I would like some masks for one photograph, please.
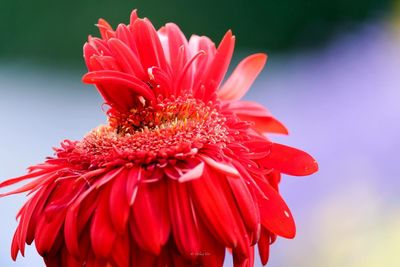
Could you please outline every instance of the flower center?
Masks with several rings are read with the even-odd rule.
[[[224,118],[219,114],[214,104],[210,103],[206,104],[200,100],[194,98],[190,95],[184,95],[186,96],[173,97],[165,99],[159,99],[158,103],[154,106],[146,106],[142,105],[131,109],[129,113],[121,113],[116,110],[112,109],[108,111],[109,119],[109,123],[111,127],[116,129],[118,134],[124,135],[129,134],[134,134],[138,132],[147,130],[156,131],[161,129],[181,127],[186,127],[193,124],[202,124],[217,120],[218,122],[223,123]]]
[[[213,103],[205,103],[189,95],[159,100],[155,106],[141,106],[130,110],[129,114],[123,114],[113,109],[108,112],[109,118],[109,125],[100,127],[90,132],[78,146],[81,151],[90,158],[91,164],[97,166],[117,160],[125,162],[133,162],[137,164],[167,163],[171,160],[175,161],[194,156],[205,144],[217,144],[223,146],[229,141],[228,129],[225,124],[226,118],[218,112],[218,106]]]

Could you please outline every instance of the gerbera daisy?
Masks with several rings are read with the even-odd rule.
[[[31,196],[18,214],[19,224],[12,242],[12,258],[16,260],[18,252],[24,255],[25,244],[34,243],[47,266],[127,267],[136,266],[223,266],[226,250],[232,253],[235,266],[254,266],[254,249],[257,244],[262,263],[267,264],[270,244],[279,236],[293,239],[295,235],[295,223],[289,210],[278,191],[281,173],[300,176],[314,173],[318,168],[314,159],[305,152],[273,142],[267,138],[267,133],[287,134],[287,129],[262,106],[253,102],[239,100],[247,91],[266,62],[266,54],[254,54],[244,59],[221,86],[233,53],[235,38],[229,30],[217,47],[208,37],[193,35],[188,42],[176,24],[169,23],[157,31],[148,19],[139,19],[133,10],[129,25],[120,24],[115,31],[104,19],[98,22],[101,38],[90,37],[84,47],[84,58],[89,71],[83,78],[84,83],[95,84],[108,107],[108,123],[91,131],[80,141],[63,141],[53,157],[48,158],[44,163],[30,167],[28,174],[1,183],[0,188],[28,180],[23,186],[0,196],[26,192]]]

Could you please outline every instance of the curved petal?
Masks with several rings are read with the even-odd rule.
[[[133,217],[130,221],[131,230],[134,238],[141,248],[154,254],[159,255],[162,247],[168,240],[170,232],[170,221],[168,213],[167,191],[166,185],[163,181],[161,182],[146,184],[141,184],[137,194],[135,202],[132,207]]]
[[[260,238],[258,242],[258,249],[261,261],[263,265],[266,265],[268,261],[269,257],[270,243],[270,234],[268,230],[263,227],[262,228]]]
[[[260,117],[271,117],[272,115],[270,111],[268,110],[262,105],[256,102],[250,101],[245,101],[239,100],[237,101],[233,101],[225,102],[226,104],[226,108],[236,114],[244,114],[249,116]]]
[[[111,220],[116,230],[119,234],[123,234],[125,232],[130,212],[130,206],[128,197],[126,193],[127,190],[128,176],[129,171],[125,170],[120,172],[118,176],[114,179],[111,190],[110,194],[109,205]]]
[[[89,250],[90,236],[90,220],[93,214],[97,208],[99,202],[98,191],[93,191],[89,192],[86,192],[79,197],[68,209],[66,215],[64,225],[64,232],[65,244],[70,254],[74,255],[76,257],[86,257],[87,250]],[[83,232],[87,233],[86,235],[82,235]]]
[[[45,205],[49,197],[55,186],[55,184],[51,184],[50,186],[43,190],[38,191],[23,207],[19,213],[21,215],[20,218],[19,225],[14,236],[13,243],[13,247],[17,247],[21,251],[21,255],[24,256],[25,250],[25,243],[30,244],[32,243],[35,236],[35,234],[37,223]],[[18,252],[18,250],[15,251]]]
[[[195,83],[192,88],[196,88],[200,85],[197,83],[201,82],[204,75],[214,57],[216,52],[216,48],[214,43],[206,36],[202,36],[192,35],[189,41],[189,47],[192,57],[196,56],[200,51],[204,51],[205,56],[203,56],[194,62],[193,67],[193,80]]]
[[[143,65],[144,69],[147,69],[154,66],[159,67],[164,70],[167,70],[167,65],[165,57],[162,46],[156,31],[151,23],[148,19],[137,19],[132,26],[132,31],[142,65]]]
[[[50,174],[54,174],[53,171],[59,170],[63,169],[59,166],[54,166],[50,168],[46,168],[42,170],[37,171],[33,171],[25,175],[14,178],[9,179],[4,181],[0,183],[0,188],[6,187],[23,181],[29,179],[35,178],[40,179],[40,176],[47,174],[46,177],[50,175]],[[29,189],[25,190],[28,191]]]
[[[153,86],[153,91],[156,95],[160,94],[164,96],[168,96],[171,91],[172,78],[164,71],[161,69],[157,67],[153,67],[148,69],[148,75],[150,79],[149,81]]]
[[[130,235],[129,231],[126,231],[126,232],[119,235],[114,247],[113,252],[111,256],[114,262],[113,266],[124,267],[131,267],[130,262],[131,258],[130,254],[131,244],[130,239]]]
[[[99,19],[97,25],[96,25],[98,28],[100,32],[102,38],[106,40],[114,36],[115,34],[112,28],[109,23],[105,20],[103,19]]]
[[[114,228],[111,219],[111,215],[109,211],[109,203],[110,187],[104,189],[101,193],[101,197],[97,207],[93,215],[90,231],[91,242],[94,253],[100,258],[107,258],[113,250],[114,244],[117,237],[117,233]]]
[[[121,70],[115,58],[110,56],[106,56],[92,55],[89,60],[91,67],[90,71],[99,70],[108,70],[121,71]]]
[[[241,120],[246,121],[250,121],[254,123],[253,127],[261,133],[265,132],[285,134],[288,134],[288,130],[281,122],[274,118],[270,112],[266,108],[259,104],[254,102],[248,101],[234,101],[228,103],[227,106],[228,109],[236,114]]]
[[[98,62],[96,62],[92,63],[91,60],[92,56],[96,55],[98,54],[96,49],[93,46],[93,45],[88,42],[86,42],[83,47],[83,58],[84,56],[85,63],[89,71],[98,70],[100,63],[99,65],[95,65],[93,64]]]
[[[111,55],[111,51],[109,49],[107,45],[107,40],[105,40],[98,38],[89,36],[88,39],[88,43],[94,48],[95,48],[97,56],[98,55],[102,55],[109,56]]]
[[[200,163],[182,175],[180,177],[178,180],[180,182],[185,182],[193,180],[200,178],[203,174],[204,168],[204,162],[200,162]]]
[[[61,211],[51,217],[53,218],[50,220],[47,219],[46,216],[42,216],[39,220],[36,230],[35,237],[35,244],[38,251],[40,255],[44,256],[52,251],[57,251],[56,242],[57,238],[62,235],[62,228],[65,217],[65,211]]]
[[[201,257],[201,261],[202,265],[200,266],[215,267],[219,267],[223,266],[224,261],[225,257],[225,246],[218,241],[210,232],[204,223],[200,220],[198,220],[199,229],[202,234],[200,236],[202,246],[202,250],[200,252],[206,253],[204,257]]]
[[[192,253],[199,252],[201,247],[199,238],[201,237],[197,224],[189,190],[188,183],[183,184],[169,179],[168,184],[168,200],[169,212],[171,220],[171,226],[174,240],[179,252],[186,256],[190,257]]]
[[[259,161],[261,165],[265,167],[270,169],[274,169],[278,171],[289,175],[298,176],[302,176],[309,175],[316,172],[318,169],[318,165],[314,158],[313,158],[307,153],[298,149],[283,145],[275,143],[270,143],[268,148],[270,152],[267,157],[264,158]]]
[[[274,190],[268,183],[264,181],[256,180],[257,184],[263,193],[257,191],[258,201],[260,211],[261,221],[262,225],[266,227],[271,232],[283,237],[288,238],[294,238],[296,231],[295,223],[292,215],[288,207],[277,191]]]
[[[93,71],[86,74],[82,77],[83,82],[91,84],[95,84],[99,86],[110,94],[104,95],[103,93],[103,97],[109,97],[104,99],[111,104],[116,104],[126,109],[130,108],[134,101],[134,96],[137,95],[142,96],[151,101],[155,101],[155,97],[154,94],[148,87],[145,83],[133,76],[128,74],[116,71],[106,70],[99,71]]]
[[[221,173],[234,177],[238,177],[240,176],[238,171],[232,166],[219,162],[216,161],[210,157],[203,155],[199,155],[199,156],[208,166]]]
[[[172,73],[178,73],[179,69],[183,67],[182,62],[184,63],[188,60],[189,56],[188,42],[186,38],[180,29],[176,24],[172,23],[168,23],[158,31],[158,35],[167,40],[163,43],[164,53],[166,54],[172,69]],[[179,52],[183,48],[184,53],[183,56],[183,61],[181,62],[177,61]]]
[[[198,179],[191,182],[190,183],[193,196],[193,204],[208,228],[226,247],[236,247],[238,243],[238,235],[239,229],[234,215],[231,208],[231,204],[228,200],[223,191],[220,184],[217,180],[226,178],[216,175],[212,175],[210,170],[206,169],[202,178],[203,179]]]
[[[233,179],[227,178],[228,182],[233,194],[239,210],[241,214],[242,219],[246,225],[247,229],[251,230],[251,232],[257,232],[259,226],[260,218],[259,210],[257,205],[252,196],[250,191],[242,178],[237,179]]]
[[[131,49],[134,54],[136,55],[138,54],[136,44],[132,34],[127,25],[123,24],[119,24],[116,31],[116,39],[118,39],[127,45],[129,49]]]
[[[108,45],[116,58],[118,63],[125,72],[132,75],[137,77],[143,80],[146,76],[142,66],[138,58],[128,46],[128,45],[120,40],[115,38],[108,39]]]
[[[244,121],[249,121],[254,123],[254,124],[253,128],[262,133],[272,133],[288,135],[288,130],[284,125],[283,123],[273,117],[257,117],[242,115],[238,115],[239,118]]]
[[[241,61],[232,74],[224,84],[218,92],[218,97],[223,100],[237,100],[243,97],[246,93],[252,84],[263,68],[266,62],[267,58],[266,54],[258,53],[260,54],[254,54],[248,57]]]
[[[131,12],[130,19],[130,25],[133,25],[138,18],[137,11],[137,9],[135,9]]]
[[[197,95],[201,98],[205,97],[209,97],[214,94],[216,90],[219,86],[227,71],[233,54],[234,46],[235,42],[235,38],[230,30],[224,35],[224,36],[217,50],[212,62],[211,62],[207,72],[203,79],[205,91],[203,93],[201,89],[201,83],[199,88],[197,88]]]

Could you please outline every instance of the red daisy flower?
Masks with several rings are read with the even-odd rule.
[[[136,266],[223,266],[226,249],[232,252],[235,266],[254,266],[254,248],[257,244],[262,263],[267,264],[270,244],[279,236],[293,238],[295,234],[295,223],[289,210],[278,191],[281,173],[292,175],[308,175],[317,171],[317,164],[311,156],[299,150],[272,142],[266,137],[267,133],[287,134],[287,129],[260,104],[239,100],[247,91],[266,62],[266,54],[254,54],[244,59],[222,86],[220,86],[232,57],[235,38],[229,30],[217,48],[207,37],[193,35],[188,42],[176,24],[169,23],[157,31],[148,19],[139,19],[133,10],[129,25],[120,24],[115,31],[106,21],[100,19],[98,25],[102,38],[90,37],[84,48],[84,56],[89,72],[82,78],[85,83],[95,84],[109,108],[107,113],[109,122],[91,131],[80,141],[65,140],[55,151],[55,156],[47,159],[44,163],[29,168],[29,174],[0,183],[0,188],[28,180],[24,186],[0,196],[28,192],[31,196],[18,214],[19,224],[12,242],[12,259],[16,259],[18,252],[24,255],[25,244],[34,243],[47,266],[127,267]]]

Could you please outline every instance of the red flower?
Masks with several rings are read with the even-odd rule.
[[[102,19],[98,24],[102,39],[90,37],[84,48],[84,56],[89,71],[83,78],[84,83],[94,83],[110,108],[107,112],[109,123],[91,131],[80,141],[65,140],[55,152],[55,156],[38,165],[31,167],[28,174],[0,183],[1,188],[29,179],[27,184],[2,196],[29,191],[31,197],[18,213],[19,223],[12,244],[12,259],[16,259],[18,252],[24,255],[25,244],[35,243],[47,266],[96,266],[100,267],[159,266],[222,266],[227,248],[232,252],[235,266],[253,266],[254,246],[258,245],[262,263],[267,264],[270,244],[279,236],[290,238],[295,237],[295,223],[289,210],[278,191],[281,173],[292,175],[308,175],[317,171],[317,164],[311,156],[299,150],[272,142],[265,136],[267,132],[287,134],[287,129],[260,104],[239,100],[247,91],[266,62],[266,54],[254,54],[243,60],[224,84],[220,86],[232,57],[235,38],[228,30],[218,47],[208,38],[193,35],[188,42],[177,25],[169,23],[156,32],[149,19],[138,19],[134,10],[129,25],[120,24],[115,31]]]

